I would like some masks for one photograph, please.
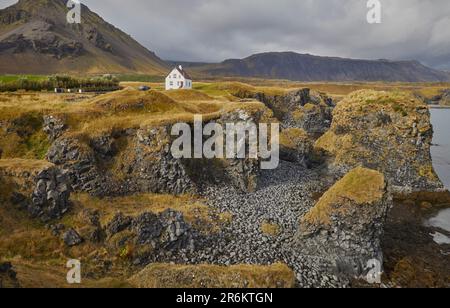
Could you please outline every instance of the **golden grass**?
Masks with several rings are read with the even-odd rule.
[[[322,196],[314,207],[302,218],[302,222],[313,224],[327,225],[331,224],[330,218],[333,213],[340,213],[344,214],[348,211],[349,207],[356,206],[369,206],[382,199],[385,192],[386,183],[383,175],[376,171],[360,167],[358,167],[352,170],[333,186]]]
[[[295,275],[293,271],[284,264],[278,263],[270,266],[244,265],[236,265],[227,267],[212,265],[193,265],[195,266],[186,265],[152,264],[128,280],[132,285],[139,288],[293,288],[295,285]]]
[[[75,212],[63,219],[65,223],[74,227],[78,226],[74,218],[78,212],[85,208],[99,210],[102,215],[101,220],[102,225],[106,225],[114,217],[116,213],[120,212],[127,216],[135,217],[146,212],[150,212],[158,214],[168,209],[171,209],[183,213],[184,219],[200,231],[207,232],[213,232],[218,231],[222,224],[228,223],[227,216],[222,217],[212,209],[204,204],[200,199],[189,195],[177,196],[162,194],[144,194],[122,197],[110,197],[102,199],[90,196],[89,194],[78,193],[72,194],[71,199],[75,204]]]
[[[172,99],[176,101],[209,101],[214,100],[214,98],[200,91],[194,90],[172,90],[168,91],[164,91],[163,93]]]
[[[54,166],[53,164],[49,162],[44,160],[40,160],[20,159],[0,159],[0,171],[7,172],[16,173],[27,172],[31,174],[35,173]]]
[[[325,93],[336,98],[341,98],[353,92],[361,90],[368,90],[385,91],[389,92],[394,91],[400,91],[407,92],[411,94],[418,94],[428,98],[430,98],[441,93],[441,91],[450,88],[450,83],[417,83],[395,82],[300,82],[284,80],[272,80],[252,78],[220,78],[209,82],[218,84],[223,83],[239,82],[256,87],[265,88],[270,88],[290,90],[290,91],[303,88],[308,88],[314,91]]]
[[[308,135],[307,132],[302,129],[296,128],[290,128],[283,130],[280,134],[280,145],[290,149],[294,149],[297,148],[298,144],[303,141],[308,139]]]
[[[4,157],[37,158],[42,158],[48,148],[42,130],[42,116],[47,115],[63,118],[68,126],[67,134],[74,136],[83,134],[89,137],[94,137],[124,129],[168,125],[179,122],[192,122],[194,115],[201,114],[205,121],[218,118],[224,113],[239,109],[246,110],[250,112],[264,110],[265,106],[259,102],[231,102],[223,97],[212,97],[200,91],[139,91],[132,88],[127,88],[123,90],[101,95],[88,95],[84,96],[43,93],[8,93],[0,94],[0,119],[8,122],[10,126],[17,127],[17,119],[31,117],[41,122],[33,127],[26,127],[30,133],[25,137],[14,134],[0,132],[0,145],[3,149]]]
[[[261,228],[260,228],[262,233],[274,237],[279,235],[281,231],[280,228],[280,226],[274,223],[264,222],[261,224]]]
[[[33,261],[32,263],[31,261],[19,258],[15,258],[9,261],[12,261],[21,288],[129,288],[132,286],[126,281],[127,277],[119,274],[114,277],[107,277],[98,279],[82,277],[81,284],[69,284],[66,279],[67,273],[69,269],[65,267],[67,260]],[[87,269],[82,265],[82,273]]]

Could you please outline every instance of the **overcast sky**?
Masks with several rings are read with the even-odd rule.
[[[241,58],[256,53],[270,51],[291,51],[328,56],[335,56],[370,59],[416,59],[432,67],[450,69],[450,0],[382,0],[382,24],[367,24],[367,0],[112,0],[83,0],[81,1],[108,21],[131,35],[144,45],[164,59],[213,62],[231,58]],[[5,7],[15,2],[15,0],[0,0],[0,7]]]

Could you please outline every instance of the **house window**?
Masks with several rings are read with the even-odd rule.
[[[177,75],[175,74],[174,73],[173,78],[177,78]]]
[[[170,86],[173,86],[173,81],[170,81]]]

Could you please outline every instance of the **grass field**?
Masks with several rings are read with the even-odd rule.
[[[0,82],[12,82],[16,81],[20,79],[26,79],[30,81],[40,81],[44,80],[48,78],[48,76],[40,75],[0,75]]]

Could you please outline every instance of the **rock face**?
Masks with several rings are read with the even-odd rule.
[[[20,286],[16,276],[17,275],[15,271],[14,271],[11,263],[9,262],[5,262],[7,263],[0,263],[0,289],[5,288],[19,288]]]
[[[448,89],[444,91],[440,97],[440,105],[445,106],[450,106],[450,89]]]
[[[382,172],[395,190],[403,192],[436,190],[442,188],[442,184],[438,178],[433,168],[430,150],[433,134],[433,130],[430,121],[430,114],[425,104],[408,94],[367,91],[363,90],[352,93],[337,105],[333,113],[333,122],[330,130],[317,141],[316,145],[317,149],[326,151],[330,156],[330,167],[332,171],[341,174],[357,166],[362,166]]]
[[[15,160],[2,160],[0,164],[0,177],[4,187],[8,188],[6,193],[2,196],[7,201],[25,208],[34,217],[38,217],[44,221],[60,218],[67,212],[70,206],[69,200],[71,189],[67,175],[52,164],[40,161],[13,159]]]
[[[387,214],[392,205],[391,195],[387,192],[387,184],[382,174],[376,171],[359,167],[351,171],[326,192],[314,207],[301,219],[299,233],[297,237],[299,248],[304,254],[321,258],[324,265],[337,274],[341,274],[356,277],[366,274],[365,270],[369,260],[378,260],[382,265],[383,257],[380,243]]]
[[[304,130],[295,128],[283,130],[280,135],[280,159],[287,161],[297,163],[306,167],[311,167],[315,163],[319,161],[315,154],[314,149],[314,142]]]
[[[43,130],[49,137],[49,139],[53,141],[60,137],[61,135],[67,127],[65,123],[64,119],[56,117],[49,115],[48,117],[47,115],[43,117]]]
[[[69,229],[68,231],[63,234],[63,240],[66,245],[70,247],[76,246],[82,243],[83,241],[83,240],[79,234],[73,229]]]
[[[310,134],[323,134],[328,130],[331,124],[334,105],[333,101],[323,94],[317,93],[311,94],[311,90],[307,88],[292,92],[282,95],[268,95],[264,93],[254,93],[241,90],[233,94],[242,98],[252,98],[260,101],[273,111],[275,116],[280,122],[283,128],[299,128],[304,130]]]
[[[133,263],[138,265],[147,264],[152,260],[165,256],[166,254],[183,250],[192,252],[195,248],[196,233],[189,224],[185,222],[183,215],[179,212],[169,209],[159,214],[147,212],[135,217],[125,217],[122,213],[118,213],[106,226],[107,241],[117,249],[123,250],[127,247],[132,246],[139,252],[133,255]]]
[[[252,190],[256,188],[260,164],[258,159],[232,159],[228,160],[214,159],[176,159],[172,156],[171,147],[174,137],[170,135],[171,125],[158,126],[117,131],[88,139],[81,137],[66,137],[64,134],[54,141],[47,154],[47,159],[51,162],[67,171],[74,190],[85,192],[100,196],[119,195],[143,192],[168,193],[177,195],[197,192],[207,185],[224,182],[231,183],[238,188],[244,191]],[[250,121],[258,122],[259,113],[251,116],[244,112],[237,111],[223,116],[215,121],[219,123],[246,123]],[[59,136],[64,125],[61,120],[52,118],[45,122],[57,124],[46,125],[49,136]]]
[[[126,34],[105,21],[86,6],[82,5],[81,23],[76,25],[68,24],[66,16],[69,11],[66,0],[20,0],[16,4],[0,10],[0,71],[14,74],[35,73],[44,74],[86,72],[98,73],[117,72],[144,72],[158,75],[164,73],[167,68],[167,64]]]

